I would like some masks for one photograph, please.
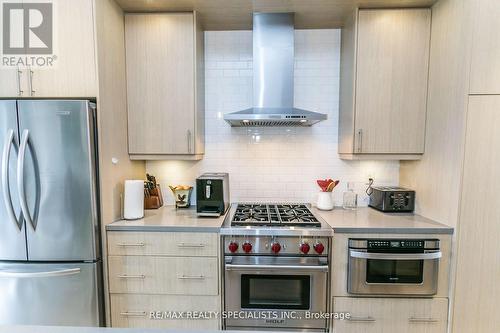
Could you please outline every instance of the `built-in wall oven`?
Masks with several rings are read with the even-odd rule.
[[[328,307],[328,294],[329,268],[327,251],[319,256],[313,249],[314,244],[319,240],[302,240],[298,237],[260,237],[243,240],[239,243],[244,249],[252,243],[253,249],[246,254],[230,253],[225,253],[224,272],[225,276],[224,283],[224,306],[227,316],[224,320],[224,327],[228,330],[247,330],[326,331],[328,326],[327,320],[319,315],[326,312]],[[266,255],[262,252],[272,253],[272,249],[278,243],[281,248],[280,253]],[[310,247],[311,251],[301,255],[299,249],[302,244],[306,244],[301,247]],[[238,241],[226,239],[226,248]],[[329,242],[327,238],[320,243],[322,248],[328,246]]]
[[[348,292],[352,294],[369,295],[399,296],[403,295],[414,296],[430,296],[436,294],[438,283],[439,263],[442,256],[438,239],[349,239],[348,280]]]

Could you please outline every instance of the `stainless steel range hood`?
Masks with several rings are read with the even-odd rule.
[[[227,114],[223,118],[234,127],[246,126],[310,126],[320,121],[327,119],[327,115],[315,112],[294,108],[294,18],[293,13],[254,13],[253,18],[253,97],[254,107],[249,109]]]

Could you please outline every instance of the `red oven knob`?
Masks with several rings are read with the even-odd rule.
[[[230,244],[228,246],[229,251],[233,253],[235,253],[238,249],[238,243],[234,242],[230,242]]]
[[[302,243],[300,246],[300,250],[303,254],[307,254],[310,250],[310,248],[309,244],[305,243]]]
[[[272,252],[276,254],[280,252],[281,248],[281,245],[277,242],[276,242],[272,244],[271,248]]]
[[[245,242],[242,246],[243,251],[246,253],[250,253],[252,249],[252,244],[248,242]]]
[[[324,245],[321,243],[316,243],[318,244],[314,245],[314,249],[318,254],[322,254],[324,250]]]

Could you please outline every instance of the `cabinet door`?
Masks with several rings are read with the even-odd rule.
[[[334,333],[399,333],[403,332],[416,333],[446,333],[447,327],[448,299],[444,298],[424,299],[420,299],[412,298],[408,299],[388,298],[361,298],[339,297],[334,299],[334,312],[347,312],[351,315],[349,320],[334,320],[333,325]]]
[[[393,10],[359,10],[357,62],[355,127],[355,153],[400,154],[424,153],[424,145],[430,30],[430,9],[395,9]]]
[[[129,139],[129,154],[189,154],[194,153],[193,147],[195,118],[194,101],[194,19],[192,13],[178,13],[174,14],[128,14],[125,18],[128,109]]]
[[[133,328],[147,328],[180,329],[215,330],[220,329],[220,318],[211,318],[194,320],[192,319],[184,319],[168,318],[168,312],[175,312],[220,312],[220,296],[195,296],[173,295],[143,295],[121,294],[111,294],[111,317],[112,327]]]
[[[470,96],[469,100],[464,167],[462,185],[462,193],[459,223],[458,248],[453,329],[453,333],[480,332],[498,332],[500,325],[500,317],[498,313],[498,301],[500,297],[500,254],[498,238],[500,234],[500,203],[498,193],[497,178],[500,167],[500,133],[498,129],[500,125],[500,96]]]
[[[29,93],[26,88],[26,83],[23,74],[27,71],[23,68],[11,67],[0,67],[0,97],[20,97],[29,96]]]
[[[31,68],[31,77],[32,97],[97,97],[97,81],[95,55],[93,9],[92,0],[52,0],[54,21],[53,31],[55,60],[52,67],[47,66]]]
[[[109,289],[111,293],[165,294],[190,295],[219,295],[218,278],[218,258],[186,257],[124,256],[108,256],[109,276]]]
[[[500,94],[500,33],[500,8],[498,0],[482,0],[480,1],[474,1],[475,5],[474,29],[472,49],[470,89],[472,94]]]

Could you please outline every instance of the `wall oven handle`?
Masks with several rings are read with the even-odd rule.
[[[438,259],[442,257],[442,253],[441,251],[425,253],[410,253],[412,254],[404,253],[373,253],[365,252],[350,250],[350,257],[355,258],[364,259],[387,260],[431,260]]]
[[[229,264],[225,264],[225,270],[230,271],[236,271],[247,270],[251,271],[260,270],[290,270],[311,271],[315,271],[328,272],[328,266],[319,265],[315,266],[308,265],[310,266],[290,265],[245,265]]]
[[[24,186],[24,165],[26,150],[28,144],[29,136],[29,130],[25,129],[22,134],[17,164],[17,178],[18,192],[21,209],[25,220],[33,227],[33,230],[35,230],[35,226],[31,217],[29,211],[26,199],[25,191]]]
[[[14,142],[14,132],[11,128],[8,132],[7,138],[4,145],[2,157],[2,162],[1,169],[2,173],[1,178],[2,187],[4,202],[9,218],[16,226],[16,227],[20,232],[22,229],[22,221],[18,221],[15,214],[10,193],[9,184],[9,163],[10,151],[11,147]]]

